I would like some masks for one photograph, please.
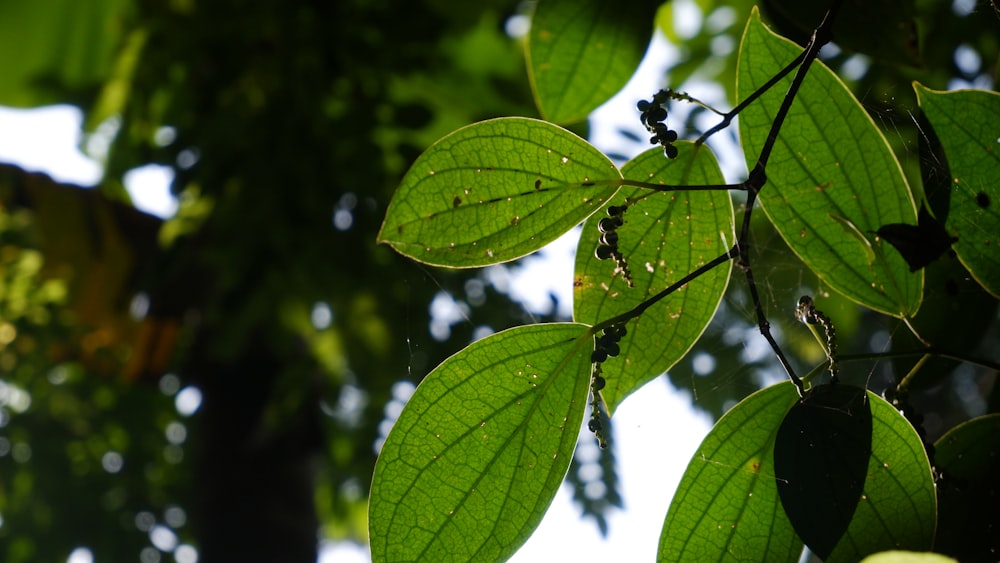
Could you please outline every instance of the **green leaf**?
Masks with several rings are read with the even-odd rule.
[[[398,418],[381,451],[374,474],[369,505],[370,538],[373,561],[496,561],[510,557],[538,524],[564,478],[579,435],[589,392],[592,331],[586,324],[535,324],[507,330],[476,342],[442,363],[424,379]]]
[[[917,224],[917,210],[903,172],[881,132],[839,78],[818,61],[811,68],[785,120],[766,169],[768,181],[759,195],[763,208],[787,244],[821,278],[842,294],[872,309],[898,317],[911,317],[920,306],[923,280],[922,272],[911,273],[899,253],[874,235],[882,225],[902,223]],[[740,99],[745,99],[802,52],[801,48],[771,32],[763,25],[756,10],[749,21],[741,44],[737,87]],[[791,79],[786,77],[739,115],[740,133],[748,165],[753,168]]]
[[[635,286],[630,288],[617,272],[614,260],[598,260],[594,254],[600,235],[597,222],[608,216],[603,213],[594,214],[584,225],[576,258],[574,284],[574,317],[576,321],[594,325],[625,313],[702,265],[726,252],[736,237],[733,232],[734,214],[730,195],[725,191],[698,191],[654,192],[646,188],[625,187],[612,199],[613,205],[621,205],[629,198],[637,201],[623,215],[624,225],[617,229],[619,250],[626,258]],[[716,312],[728,284],[731,261],[702,276],[652,307],[627,326],[628,334],[620,343],[621,356],[606,360],[602,367],[607,384],[602,394],[609,412],[613,412],[626,396],[667,370],[684,356],[701,335]],[[696,148],[692,143],[676,143],[680,151],[677,159],[666,159],[661,149],[650,149],[626,164],[621,172],[627,179],[658,184],[679,185],[723,184],[724,180],[715,157],[707,147]]]
[[[418,261],[445,267],[473,267],[505,262],[527,255],[554,240],[586,218],[613,196],[621,181],[621,173],[606,156],[578,136],[550,123],[524,118],[501,118],[474,124],[455,131],[437,142],[418,158],[404,177],[388,209],[377,240]]]
[[[892,549],[924,551],[931,549],[935,532],[937,507],[934,483],[930,465],[921,439],[907,420],[886,401],[872,392],[868,392],[872,415],[872,453],[868,465],[863,494],[850,525],[831,555],[824,561],[828,563],[857,561],[872,553]]]
[[[660,540],[659,561],[671,561],[739,559],[749,561],[797,561],[803,545],[779,499],[775,450],[780,429],[792,411],[802,409],[795,387],[786,381],[754,393],[723,416],[702,443],[688,467],[672,501]],[[921,441],[909,423],[892,406],[871,392],[866,392],[871,408],[871,456],[867,460],[863,489],[849,526],[826,561],[856,561],[871,553],[888,549],[929,550],[934,533],[936,504],[930,466]],[[836,470],[831,474],[815,473],[812,477],[817,480],[842,479],[843,473]],[[833,481],[831,485],[838,487],[846,483]],[[817,433],[816,427],[802,430]],[[857,453],[845,453],[856,458]]]
[[[896,551],[894,550],[877,553],[864,558],[861,563],[958,563],[956,560],[936,553],[926,552]]]
[[[997,477],[1000,473],[1000,414],[994,413],[965,422],[950,430],[935,443],[935,462],[942,476],[938,489],[940,506],[938,530],[935,549],[964,561],[986,561],[995,559],[1000,545],[996,531],[1000,526],[1000,512],[997,501]]]
[[[950,92],[936,92],[915,83],[914,87],[920,105],[931,124],[944,150],[953,181],[950,197],[946,228],[959,237],[953,247],[959,258],[976,280],[994,296],[1000,297],[1000,183],[996,182],[1000,174],[1000,93],[972,90]]]
[[[537,105],[544,119],[560,123],[570,123],[583,120],[595,109],[610,98],[624,86],[640,63],[652,36],[654,16],[660,2],[651,0],[617,3],[600,0],[546,0],[539,3],[533,16],[527,46],[528,70]]]
[[[872,413],[863,388],[843,384],[827,384],[812,388],[786,415],[779,428],[774,449],[775,479],[782,505],[795,530],[812,552],[822,559],[826,559],[848,528],[862,495],[872,449]]]
[[[67,94],[78,96],[99,85],[111,72],[115,50],[123,36],[121,23],[132,4],[126,0],[95,0],[87,3],[74,0],[37,0],[32,2],[0,2],[0,66],[3,70],[3,78],[0,82],[0,105],[30,107],[66,102]]]
[[[803,545],[781,507],[774,475],[773,455],[776,433],[787,412],[800,399],[792,383],[784,382],[751,394],[722,417],[704,440],[688,466],[671,503],[660,538],[658,562],[739,560],[750,561],[798,561]]]

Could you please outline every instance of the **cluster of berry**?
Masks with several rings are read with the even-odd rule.
[[[606,386],[606,381],[603,377],[601,364],[609,357],[616,357],[620,352],[619,341],[628,333],[624,325],[614,325],[604,329],[600,337],[595,338],[595,348],[592,354],[591,360],[595,364],[591,384],[591,417],[588,423],[588,428],[596,437],[601,448],[607,448],[607,439],[603,432],[604,426],[601,417],[600,405],[601,401],[599,393]]]
[[[595,340],[595,349],[591,356],[592,363],[600,363],[604,361],[609,357],[616,357],[620,352],[620,347],[618,342],[628,333],[624,325],[614,325],[604,329],[601,336]]]
[[[797,304],[795,313],[798,320],[803,323],[809,325],[814,325],[819,324],[824,328],[825,332],[829,365],[829,370],[831,377],[831,383],[836,383],[838,380],[839,370],[836,362],[838,357],[837,342],[836,331],[831,319],[821,311],[815,308],[813,299],[809,296],[802,296]]]
[[[650,138],[650,144],[658,144],[663,147],[665,155],[671,159],[676,158],[679,150],[672,144],[679,138],[676,131],[668,129],[665,123],[669,112],[661,106],[671,98],[671,93],[662,89],[653,96],[652,100],[640,100],[637,104],[637,108],[641,113],[640,119],[649,132],[654,135]]]
[[[596,362],[591,384],[591,416],[588,422],[588,430],[593,433],[597,439],[599,447],[603,449],[607,447],[608,441],[604,432],[604,425],[601,416],[601,399],[599,393],[606,385],[606,381],[601,374],[601,364]]]
[[[631,274],[624,257],[619,250],[617,245],[619,238],[617,229],[624,224],[623,215],[628,206],[610,206],[607,211],[609,217],[601,219],[598,224],[598,229],[601,233],[598,246],[595,250],[595,257],[600,260],[613,259],[626,282],[632,287]]]

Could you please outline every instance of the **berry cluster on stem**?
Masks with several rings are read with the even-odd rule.
[[[652,100],[640,100],[636,107],[641,113],[640,119],[645,127],[653,135],[650,139],[650,144],[658,144],[662,146],[666,157],[672,159],[677,157],[679,151],[673,144],[678,138],[677,132],[668,128],[665,123],[669,112],[663,106],[671,97],[671,92],[661,90],[653,96]]]
[[[610,206],[607,211],[609,216],[600,220],[597,227],[600,232],[599,244],[595,250],[595,257],[600,260],[607,260],[612,259],[616,262],[617,271],[621,273],[623,279],[629,287],[633,287],[633,282],[629,268],[624,256],[618,249],[619,236],[617,229],[624,224],[623,215],[628,205],[621,206]]]
[[[595,346],[591,359],[594,366],[591,384],[591,417],[588,423],[588,428],[596,437],[601,448],[606,448],[608,444],[607,438],[604,433],[604,427],[601,417],[601,403],[600,392],[606,385],[606,381],[602,375],[602,363],[609,357],[619,356],[620,350],[619,342],[627,333],[625,326],[620,324],[605,328],[600,336],[595,336]]]

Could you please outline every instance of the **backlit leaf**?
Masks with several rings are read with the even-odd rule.
[[[746,561],[798,561],[803,544],[779,500],[775,451],[780,428],[788,413],[803,408],[793,385],[781,383],[754,393],[724,415],[705,439],[687,469],[670,506],[660,541],[659,561],[717,560],[734,559]],[[826,561],[856,561],[869,554],[888,549],[928,550],[934,535],[936,502],[929,464],[922,443],[913,428],[892,406],[871,392],[866,393],[871,409],[871,455],[867,460],[863,487],[851,521]],[[811,476],[819,481],[844,477],[838,470],[825,474],[821,472]],[[807,431],[819,436],[817,425]],[[833,488],[846,483],[831,482]]]
[[[381,562],[410,561],[497,561],[510,557],[538,525],[562,482],[579,436],[589,388],[592,334],[588,326],[568,323],[529,325],[501,332],[476,342],[441,364],[425,378],[403,410],[385,442],[376,466],[370,495],[369,526],[373,561]]]
[[[742,401],[721,418],[700,446],[689,464],[672,500],[660,538],[658,562],[739,560],[743,561],[798,562],[803,546],[781,506],[775,479],[773,457],[776,436],[780,425],[787,412],[800,399],[792,383],[783,382],[757,392]]]
[[[529,75],[539,109],[543,117],[553,122],[568,123],[585,120],[591,112],[618,92],[635,72],[651,39],[655,13],[660,2],[649,0],[615,3],[598,0],[547,0],[539,2],[532,19],[527,48]]]
[[[777,435],[774,453],[775,477],[782,506],[796,531],[812,552],[822,559],[827,558],[849,526],[863,492],[872,444],[872,414],[864,389],[844,384],[827,384],[812,388],[804,398],[793,406],[782,422]]]
[[[950,430],[935,443],[935,462],[943,477],[938,489],[939,499],[939,523],[935,549],[964,561],[987,561],[993,559],[1000,550],[1000,537],[995,533],[1000,526],[1000,504],[998,500],[997,477],[1000,473],[1000,414],[993,413],[967,421]]]
[[[958,563],[955,559],[931,552],[923,552],[901,551],[894,550],[877,553],[864,558],[861,563]]]
[[[122,21],[131,7],[127,0],[96,0],[84,3],[73,0],[38,0],[31,2],[0,2],[0,63],[4,76],[0,83],[0,105],[31,107],[61,103],[101,84],[111,73],[116,51],[122,38]]]
[[[624,224],[616,230],[619,250],[627,260],[635,287],[629,287],[617,272],[614,260],[597,260],[595,252],[600,234],[597,223],[608,218],[606,213],[595,214],[585,223],[577,253],[574,283],[574,308],[575,320],[593,325],[627,312],[704,264],[724,253],[735,239],[733,232],[734,214],[730,196],[727,191],[683,191],[655,193],[645,188],[625,187],[612,199],[612,205],[622,205],[628,197],[639,200],[623,214]],[[603,372],[608,384],[602,392],[610,413],[629,394],[668,369],[683,357],[702,333],[716,312],[729,280],[731,262],[725,262],[653,306],[627,326],[628,333],[620,343],[621,355],[603,362]],[[666,159],[661,148],[650,149],[625,165],[621,173],[628,179],[671,185],[707,185],[725,183],[717,162],[709,148],[678,142],[680,152],[677,159]]]
[[[418,261],[445,267],[473,267],[510,261],[528,254],[554,240],[604,205],[620,186],[621,176],[614,164],[598,150],[576,135],[550,123],[524,118],[501,118],[474,124],[458,130],[441,139],[420,156],[404,177],[388,209],[377,240]]]
[[[913,316],[921,303],[923,273],[912,273],[897,251],[874,235],[885,224],[917,224],[917,210],[904,175],[885,138],[862,107],[836,75],[817,61],[811,68],[783,124],[766,169],[768,180],[759,197],[766,213],[791,249],[830,286],[852,299],[872,309],[899,317]],[[801,53],[801,48],[769,31],[754,11],[742,41],[737,85],[740,99],[744,99]],[[790,82],[791,76],[785,78],[739,115],[740,134],[749,168],[753,168]]]
[[[915,84],[919,103],[944,149],[952,180],[946,229],[959,237],[953,248],[970,273],[993,295],[1000,298],[1000,184],[997,180],[1000,176],[1000,93],[972,90],[940,93]]]
[[[872,420],[872,454],[869,460],[863,493],[848,529],[826,561],[828,563],[857,561],[869,554],[890,549],[922,551],[930,549],[934,539],[937,506],[934,483],[930,465],[921,439],[907,420],[885,400],[869,391],[867,395],[871,406]]]

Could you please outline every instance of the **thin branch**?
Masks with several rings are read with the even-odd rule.
[[[755,101],[768,90],[776,84],[789,73],[801,64],[806,55],[806,51],[804,51],[778,73],[739,104],[731,110],[723,115],[723,119],[717,124],[702,134],[694,143],[698,145],[703,144],[709,137],[731,125],[732,119],[736,117],[739,113]]]
[[[697,278],[718,266],[732,259],[732,251],[728,251],[701,266],[685,276],[678,281],[649,298],[630,310],[614,317],[595,326],[595,330],[624,323],[639,316],[651,306],[675,292]]]
[[[655,192],[690,191],[717,191],[746,190],[745,182],[734,184],[694,185],[671,185],[654,183],[635,180],[624,179],[619,182],[620,185],[645,189]]]
[[[816,29],[803,52],[735,108],[726,114],[721,122],[701,136],[695,143],[701,144],[711,135],[729,125],[734,117],[780,81],[793,70],[797,70],[777,112],[755,165],[745,181],[739,184],[686,186],[668,186],[628,180],[622,180],[621,184],[663,192],[682,190],[739,190],[747,192],[746,209],[739,235],[735,244],[730,250],[698,268],[671,285],[627,312],[599,324],[596,328],[618,325],[639,316],[648,308],[717,266],[730,260],[735,260],[738,267],[744,272],[754,306],[758,329],[767,341],[801,396],[804,396],[804,385],[771,333],[770,325],[763,308],[750,263],[750,230],[752,215],[758,195],[767,181],[766,166],[790,108],[812,64],[817,58],[820,48],[832,39],[831,27],[842,0],[834,0],[824,19]],[[649,119],[659,123],[659,118],[649,113],[649,102],[640,102],[644,123],[649,127]]]

